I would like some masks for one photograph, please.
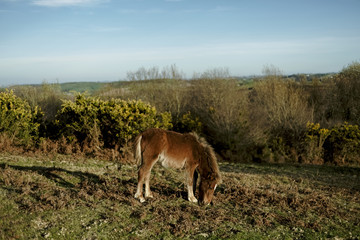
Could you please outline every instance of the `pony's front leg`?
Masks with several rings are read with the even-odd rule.
[[[194,195],[196,188],[196,182],[194,181],[197,181],[197,176],[193,175],[195,174],[195,168],[192,171],[192,168],[189,172],[188,170],[187,184],[188,196],[188,200],[191,202],[197,203],[198,201]]]
[[[145,202],[145,198],[143,196],[142,190],[143,184],[139,185],[141,184],[138,184],[138,188],[136,193],[135,196],[136,199],[140,199],[138,200],[142,203]]]
[[[188,200],[191,202],[197,203],[198,201],[194,195],[193,190],[193,186],[192,184],[188,184]]]

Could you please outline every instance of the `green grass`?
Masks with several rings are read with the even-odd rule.
[[[360,235],[360,168],[267,164],[240,164],[220,163],[223,181],[216,192],[213,206],[202,207],[186,201],[186,191],[183,181],[183,174],[175,170],[169,170],[156,166],[152,173],[151,185],[155,198],[142,204],[133,198],[136,188],[136,166],[91,159],[76,159],[76,157],[59,155],[34,157],[1,154],[0,162],[0,239],[217,239],[221,238],[234,239],[358,239]]]

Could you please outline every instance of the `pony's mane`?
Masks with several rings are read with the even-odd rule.
[[[217,182],[220,182],[221,180],[219,168],[216,159],[216,155],[213,148],[212,147],[205,139],[206,138],[201,137],[196,133],[195,132],[191,132],[190,135],[194,136],[197,142],[204,148],[205,152],[208,156],[209,157],[205,158],[207,160],[207,164],[211,173],[215,178]]]

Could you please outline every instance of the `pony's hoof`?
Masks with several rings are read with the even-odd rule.
[[[140,194],[135,194],[134,198],[135,197],[137,200],[138,198],[141,203],[145,202],[145,198],[144,197],[139,195]]]
[[[145,194],[145,197],[148,198],[154,198],[153,194],[151,193],[149,194]]]
[[[191,202],[196,203],[199,201],[194,197],[192,198],[187,199]]]

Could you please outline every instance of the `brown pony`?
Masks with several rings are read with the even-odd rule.
[[[217,185],[220,181],[220,174],[215,154],[211,146],[205,140],[194,133],[182,134],[176,132],[159,129],[148,129],[139,135],[136,139],[134,148],[136,161],[139,167],[138,174],[138,184],[135,196],[142,202],[146,201],[143,195],[143,186],[145,180],[145,198],[153,198],[149,185],[151,169],[157,161],[161,162],[162,166],[183,169],[186,171],[186,183],[188,191],[188,200],[192,202],[198,202],[194,195],[196,188],[197,172],[200,173],[199,197],[200,203],[209,204],[211,201]]]

